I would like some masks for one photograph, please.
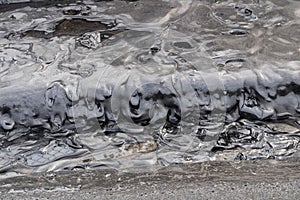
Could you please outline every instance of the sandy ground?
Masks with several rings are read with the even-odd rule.
[[[300,191],[300,159],[289,159],[280,161],[272,160],[228,162],[208,162],[186,165],[180,165],[156,168],[139,168],[117,171],[119,170],[103,169],[82,171],[60,172],[55,173],[33,174],[29,176],[20,176],[0,180],[0,192],[1,199],[158,199],[256,199],[299,199]]]

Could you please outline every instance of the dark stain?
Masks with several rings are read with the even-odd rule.
[[[106,39],[115,34],[122,32],[122,30],[109,30],[112,28],[116,26],[116,25],[117,24],[113,23],[106,24],[99,21],[90,21],[86,19],[78,19],[75,18],[71,19],[64,19],[59,22],[58,23],[55,28],[55,31],[51,32],[42,31],[36,30],[29,30],[21,33],[21,37],[26,37],[47,38],[51,38],[56,36],[60,37],[61,36],[79,36],[87,32],[99,31],[103,31],[104,32],[103,37],[103,39]]]
[[[66,15],[77,15],[81,13],[81,10],[71,9],[67,9],[69,10],[63,10],[63,14]]]
[[[176,47],[184,49],[189,49],[193,48],[191,44],[187,42],[182,41],[180,42],[175,42],[172,44]]]
[[[70,19],[64,19],[56,26],[55,35],[58,36],[69,35],[73,36],[77,36],[87,32],[90,32],[98,30],[106,30],[110,28],[109,25],[105,24],[101,22],[95,21],[89,21],[85,19],[74,19],[68,20]]]
[[[229,34],[239,36],[248,34],[249,33],[245,30],[241,29],[236,29],[229,31]]]
[[[11,3],[6,4],[2,5],[0,5],[0,12],[4,12],[13,10],[29,6],[34,8],[47,7],[54,6],[58,4],[65,4],[74,3],[77,1],[75,0],[43,0],[45,1],[29,2]]]

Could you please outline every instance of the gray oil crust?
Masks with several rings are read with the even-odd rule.
[[[53,1],[49,2],[43,1],[0,1],[0,168],[0,172],[9,172],[25,173],[96,168],[125,169],[132,167],[166,166],[176,164],[210,161],[272,159],[299,157],[300,115],[300,20],[299,2],[290,0],[284,4],[280,1],[208,1],[179,0],[173,1],[147,0],[129,1],[118,0],[114,1]]]

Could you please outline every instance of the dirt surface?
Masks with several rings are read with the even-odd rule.
[[[300,181],[300,159],[290,159],[281,161],[271,160],[230,162],[206,162],[187,165],[179,165],[166,167],[146,169],[132,169],[121,171],[103,169],[95,170],[65,172],[38,174],[33,174],[29,177],[22,176],[5,179],[0,181],[1,199],[152,199],[156,198],[167,199],[272,199],[298,199],[299,195]]]

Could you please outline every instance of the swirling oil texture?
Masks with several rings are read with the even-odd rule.
[[[227,0],[222,1],[200,0],[72,1],[50,1],[1,0],[0,8],[0,173],[23,173],[94,168],[123,168],[159,165],[165,165],[217,160],[279,159],[300,156],[300,2],[295,0]]]

